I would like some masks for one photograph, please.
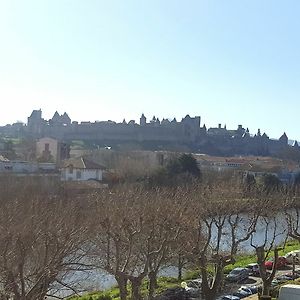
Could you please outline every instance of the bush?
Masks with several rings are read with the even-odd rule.
[[[106,294],[102,294],[95,300],[112,300],[112,297],[110,295]]]

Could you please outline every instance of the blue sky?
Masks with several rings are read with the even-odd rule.
[[[179,1],[175,0],[105,0],[0,0],[0,97],[1,101],[0,120],[1,125],[19,120],[25,121],[32,110],[41,108],[46,119],[51,118],[55,111],[68,112],[72,120],[108,120],[137,119],[143,112],[149,119],[153,116],[179,119],[187,114],[200,116],[207,127],[213,127],[220,123],[228,128],[236,128],[239,123],[254,133],[259,129],[277,139],[285,130],[291,139],[300,139],[298,125],[300,86],[300,1],[254,0],[218,0]]]

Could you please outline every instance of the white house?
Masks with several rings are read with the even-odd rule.
[[[61,180],[64,181],[76,181],[95,180],[102,181],[103,179],[103,174],[106,169],[105,167],[87,159],[83,157],[79,157],[79,158],[70,159],[64,163],[63,167],[61,169]]]

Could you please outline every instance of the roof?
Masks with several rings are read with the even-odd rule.
[[[75,158],[67,160],[63,165],[63,168],[67,168],[68,167],[73,166],[73,168],[82,169],[96,169],[105,170],[106,168],[106,167],[97,163],[87,159],[83,157],[77,157],[79,158]]]
[[[194,155],[200,165],[224,164],[233,163],[243,166],[249,170],[255,172],[259,171],[264,172],[262,171],[269,172],[278,172],[281,170],[295,171],[299,168],[298,164],[292,161],[286,160],[270,157],[248,156],[234,157],[221,157],[205,155]]]
[[[289,139],[288,138],[285,132],[283,134],[279,139],[280,141],[285,140]]]

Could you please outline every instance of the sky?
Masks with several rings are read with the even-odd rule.
[[[0,125],[21,121],[25,122],[33,109],[42,109],[44,119],[50,119],[56,110],[60,113],[67,112],[72,120],[82,121],[109,120],[121,121],[134,119],[138,121],[143,112],[149,120],[154,115],[160,119],[176,117],[178,121],[187,114],[191,116],[201,116],[201,125],[214,128],[220,123],[233,130],[240,124],[255,134],[259,128],[273,138],[279,138],[285,130],[290,139],[300,139],[298,120],[300,104],[300,0],[218,0],[102,0],[0,0]]]

